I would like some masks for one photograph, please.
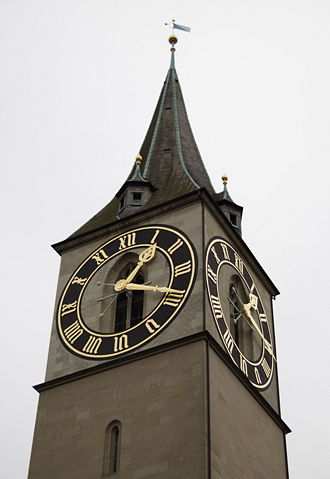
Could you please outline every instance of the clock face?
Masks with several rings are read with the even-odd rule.
[[[60,299],[57,312],[57,324],[59,336],[65,347],[78,356],[89,359],[104,359],[116,357],[137,349],[163,331],[176,317],[186,302],[194,284],[196,269],[196,254],[193,246],[185,235],[175,228],[162,225],[149,225],[133,229],[115,237],[100,246],[87,257],[72,275],[65,287]]]
[[[268,319],[259,293],[248,269],[235,249],[224,239],[220,237],[213,237],[209,242],[206,252],[206,281],[209,301],[214,319],[226,349],[232,360],[255,387],[261,390],[268,387],[272,379],[275,359]]]

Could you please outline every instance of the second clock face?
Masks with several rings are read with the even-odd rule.
[[[90,254],[71,276],[60,299],[57,314],[57,324],[59,336],[65,347],[78,356],[90,359],[105,359],[122,355],[139,347],[152,339],[173,321],[187,300],[194,283],[196,268],[196,255],[192,245],[184,233],[174,228],[163,225],[148,225],[128,231],[111,239]]]
[[[269,386],[272,378],[275,360],[269,323],[260,295],[253,278],[237,251],[224,239],[220,237],[214,237],[209,242],[206,253],[206,278],[208,295],[213,317],[227,351],[233,361],[241,370],[255,387],[259,389],[264,389]]]

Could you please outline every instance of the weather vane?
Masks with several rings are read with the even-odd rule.
[[[172,35],[174,35],[174,29],[177,29],[182,31],[189,32],[191,31],[191,28],[183,25],[178,25],[180,24],[175,23],[175,19],[172,19],[171,22],[165,23],[165,25],[170,27],[171,29],[172,27]]]

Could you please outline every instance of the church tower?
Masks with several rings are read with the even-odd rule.
[[[175,66],[175,36],[169,38],[171,46],[171,63],[150,125],[138,156],[125,183],[104,208],[67,239],[53,246],[61,257],[61,262],[45,382],[34,387],[40,395],[28,479],[97,479],[108,477],[131,479],[288,479],[285,436],[290,430],[281,418],[280,410],[272,298],[278,294],[277,289],[242,238],[241,229],[242,208],[231,199],[227,187],[227,176],[223,177],[224,191],[215,193],[200,155],[190,126]]]

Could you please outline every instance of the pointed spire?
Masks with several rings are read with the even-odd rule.
[[[153,184],[157,191],[151,197],[150,206],[160,203],[194,190],[204,187],[213,195],[214,191],[196,144],[189,122],[180,85],[175,67],[175,46],[178,40],[176,36],[172,35],[168,39],[171,46],[171,63],[149,128],[141,149],[143,159],[141,167],[145,179]]]
[[[178,40],[173,34],[169,39],[171,46],[171,62],[160,96],[144,141],[140,150],[140,158],[135,164],[125,183],[120,189],[113,200],[91,219],[71,236],[70,238],[83,234],[112,222],[121,217],[132,214],[133,208],[135,212],[143,208],[150,208],[204,187],[214,199],[218,199],[202,160],[191,129],[177,73],[175,67],[175,46]],[[135,193],[132,188],[143,187],[143,197],[139,207],[130,203],[131,194]],[[201,91],[205,88],[201,84]],[[137,194],[141,190],[136,190]]]

